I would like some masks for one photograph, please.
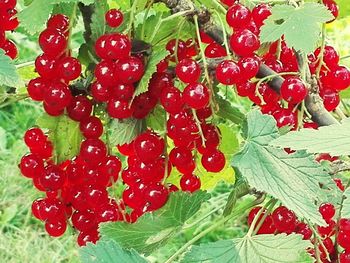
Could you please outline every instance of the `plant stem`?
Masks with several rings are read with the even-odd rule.
[[[16,69],[20,69],[25,67],[34,65],[35,61],[27,61],[29,62],[20,63],[22,64],[15,65]]]
[[[235,211],[230,215],[226,217],[222,218],[214,224],[213,224],[202,232],[197,235],[190,240],[185,244],[163,263],[168,263],[172,262],[179,256],[183,253],[192,245],[197,241],[216,228],[221,225],[227,222],[228,221],[240,216],[243,213],[247,210],[262,202],[262,200],[261,199],[257,199],[248,204],[243,206]]]
[[[322,25],[321,42],[320,53],[317,59],[317,61],[319,64],[316,70],[316,75],[318,79],[320,76],[321,69],[323,65],[324,52],[325,48],[326,29],[326,28],[325,24]]]

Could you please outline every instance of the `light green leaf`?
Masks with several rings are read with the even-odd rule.
[[[219,106],[219,110],[217,113],[218,116],[226,120],[229,120],[236,124],[240,124],[244,119],[244,114],[237,108],[233,106],[230,102],[219,95],[218,94],[215,98],[215,99]]]
[[[144,129],[144,124],[142,120],[139,120],[131,118],[130,119],[120,120],[116,119],[112,119],[108,127],[109,138],[109,142],[112,147],[116,145],[122,145],[126,143],[129,143],[137,137]]]
[[[32,34],[34,34],[44,29],[46,24],[46,20],[47,20],[51,12],[52,12],[54,0],[34,0],[29,6],[21,11],[18,15],[18,17],[20,21],[20,25],[25,28],[26,31]]]
[[[163,133],[164,132],[166,127],[165,126],[164,121],[165,123],[166,114],[165,110],[160,106],[159,105],[154,108],[154,110],[147,116],[146,121],[146,123],[147,127],[148,127],[155,131]]]
[[[15,87],[19,85],[20,81],[20,79],[15,66],[10,58],[6,55],[2,49],[0,49],[0,85],[8,86],[11,87]]]
[[[133,250],[126,250],[119,246],[116,242],[112,241],[104,241],[100,240],[96,244],[90,243],[80,249],[80,258],[83,263],[113,263],[118,262],[123,263],[121,262],[130,263],[147,263],[148,261],[142,257]]]
[[[264,115],[259,111],[255,110],[248,114],[244,132],[246,142],[244,148],[232,159],[232,164],[247,180],[251,187],[255,187],[257,190],[265,192],[280,200],[286,206],[297,214],[299,218],[305,218],[320,225],[324,225],[324,221],[318,211],[316,201],[323,202],[326,198],[326,194],[319,188],[319,183],[327,184],[331,182],[331,178],[315,160],[313,155],[310,155],[303,151],[298,151],[292,154],[288,154],[282,149],[276,149],[268,144],[279,136],[278,130],[276,126],[276,122],[272,116]]]
[[[350,188],[348,188],[344,191],[343,196],[344,199],[343,204],[341,212],[341,217],[344,218],[350,218]]]
[[[91,24],[92,40],[95,41],[102,35],[105,33],[106,29],[105,14],[108,10],[108,7],[107,0],[98,0],[100,1],[96,1],[94,11],[91,18],[92,22]]]
[[[70,159],[78,154],[80,150],[80,145],[83,138],[79,126],[79,122],[72,121],[67,115],[62,115],[57,117],[53,117],[46,114],[43,114],[37,121],[38,126],[44,129],[49,129],[49,138],[53,145],[55,153],[58,163]]]
[[[202,191],[198,191],[192,194],[185,192],[177,192],[171,194],[165,206],[158,210],[152,213],[147,213],[139,219],[136,223],[131,224],[123,222],[118,222],[102,224],[100,227],[100,231],[102,237],[109,238],[117,242],[124,248],[132,248],[141,253],[148,254],[166,243],[168,239],[178,233],[184,223],[200,209],[202,203],[209,199],[210,195]]]
[[[350,6],[348,0],[337,0],[336,2],[339,7],[339,14],[338,18],[340,18],[338,19],[346,17],[350,15]]]
[[[186,254],[184,260],[180,263],[193,263],[197,262],[214,263],[286,263],[302,263],[313,262],[311,256],[306,254],[305,249],[313,245],[308,241],[302,240],[302,236],[294,234],[289,235],[283,234],[278,235],[264,235],[246,236],[243,238],[228,240],[221,240],[213,243],[203,244],[197,246],[193,246],[190,251]]]
[[[320,38],[321,27],[321,23],[325,23],[333,18],[331,13],[323,4],[313,3],[306,3],[301,6],[296,8],[290,5],[276,5],[272,7],[272,15],[266,19],[261,29],[260,37],[262,43],[273,42],[279,39],[283,36],[288,46],[298,51],[300,50],[306,53],[313,52],[316,47],[317,43]]]
[[[299,131],[293,131],[274,140],[270,144],[274,146],[285,148],[290,148],[294,150],[305,150],[310,153],[328,153],[333,156],[350,155],[350,138],[349,134],[350,124],[350,118],[343,120],[342,124],[336,124],[328,126],[320,127],[316,130],[312,129],[303,129]]]
[[[152,53],[149,58],[145,71],[145,72],[136,89],[134,96],[140,95],[141,94],[147,91],[148,89],[149,82],[154,72],[155,73],[157,69],[157,64],[166,57],[168,56],[169,52],[163,47],[164,48],[159,48],[152,51]]]
[[[238,151],[239,147],[239,143],[237,137],[238,137],[236,128],[231,126],[227,124],[222,123],[218,125],[218,127],[221,135],[221,139],[219,147],[219,150],[223,152],[224,153],[226,157],[230,157]]]

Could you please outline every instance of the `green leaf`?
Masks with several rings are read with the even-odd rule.
[[[14,87],[18,86],[20,82],[20,78],[17,72],[15,65],[14,65],[12,60],[6,55],[2,49],[0,49],[0,85],[11,86],[9,87]]]
[[[153,50],[151,55],[150,56],[146,67],[145,72],[136,89],[134,96],[137,96],[147,91],[148,89],[149,82],[154,72],[155,73],[157,69],[157,64],[162,60],[169,55],[169,52],[164,48],[159,48],[154,50]]]
[[[349,134],[350,124],[350,118],[343,121],[340,125],[336,124],[328,126],[320,127],[316,130],[312,129],[303,129],[299,131],[293,131],[274,140],[270,144],[274,146],[285,148],[290,148],[294,150],[305,150],[310,153],[328,153],[333,156],[350,155],[350,138]]]
[[[255,110],[248,113],[245,131],[246,142],[242,150],[233,158],[232,163],[247,180],[251,187],[255,187],[257,190],[265,192],[280,200],[286,206],[297,214],[299,218],[305,218],[316,224],[324,225],[324,221],[318,211],[316,201],[323,202],[326,198],[325,193],[320,190],[319,183],[330,183],[331,179],[328,174],[324,171],[320,164],[314,160],[314,156],[302,151],[298,151],[292,154],[288,154],[282,149],[276,149],[268,144],[279,136],[278,130],[276,126],[276,122],[272,116],[264,115],[259,111]]]
[[[346,17],[350,15],[350,6],[348,0],[337,0],[336,2],[339,8],[339,14],[338,18],[340,18],[338,19]]]
[[[144,122],[141,120],[131,118],[129,119],[120,120],[116,119],[112,119],[108,127],[109,138],[109,142],[113,147],[116,145],[122,145],[126,143],[129,143],[134,140],[137,136],[138,135],[143,132],[144,128]]]
[[[179,232],[184,223],[200,209],[202,203],[209,199],[210,195],[202,191],[198,191],[192,194],[185,192],[177,192],[171,194],[168,201],[164,207],[152,213],[147,213],[143,216],[135,223],[131,224],[123,222],[118,222],[102,224],[100,227],[100,232],[102,236],[114,240],[124,248],[132,248],[141,253],[148,254],[165,244],[167,240]]]
[[[249,192],[249,186],[245,180],[240,176],[237,176],[236,174],[236,180],[232,190],[228,198],[223,214],[225,216],[230,215],[233,210],[239,197],[240,197]]]
[[[159,105],[155,107],[151,114],[148,115],[146,119],[146,123],[147,127],[150,127],[151,129],[161,133],[165,131],[165,127],[164,123],[166,118],[166,113],[164,109],[160,106]]]
[[[98,0],[100,1],[96,1],[95,5],[94,12],[92,15],[91,20],[92,20],[91,27],[92,36],[91,37],[93,41],[96,41],[99,37],[105,33],[106,29],[105,14],[108,10],[108,7],[107,0]]]
[[[311,256],[306,254],[305,249],[313,245],[308,241],[302,240],[302,236],[294,234],[289,235],[283,234],[279,234],[277,235],[264,235],[246,236],[243,238],[228,240],[222,240],[215,242],[192,247],[190,251],[186,254],[184,260],[180,263],[193,263],[197,262],[216,263],[288,263],[302,263],[313,262]]]
[[[344,199],[343,204],[341,212],[341,217],[344,218],[350,218],[350,188],[348,188],[344,191],[343,196]]]
[[[79,122],[72,121],[67,115],[62,115],[57,117],[53,117],[46,114],[43,114],[37,121],[38,126],[44,129],[49,129],[49,139],[53,144],[56,158],[58,163],[70,159],[78,154],[80,150],[80,145],[83,138],[79,126]]]
[[[80,249],[80,258],[83,263],[113,263],[117,262],[134,263],[147,263],[148,261],[142,257],[133,250],[126,250],[119,246],[116,242],[112,241],[104,241],[100,240],[96,244],[90,243]]]
[[[236,124],[241,124],[244,119],[244,114],[237,108],[232,105],[229,101],[218,95],[215,98],[219,106],[219,110],[217,113],[218,116],[226,120],[230,120],[232,122]]]
[[[224,153],[227,158],[236,153],[239,149],[239,143],[237,137],[237,132],[236,128],[231,126],[227,124],[222,123],[218,125],[218,127],[221,135],[221,139],[219,147],[219,150]]]
[[[41,31],[45,28],[46,22],[51,12],[52,12],[54,0],[34,0],[29,6],[21,11],[18,15],[18,17],[20,21],[20,25],[25,28],[26,31],[32,34],[34,34]]]
[[[300,50],[306,53],[313,52],[316,47],[317,43],[320,38],[321,28],[320,24],[333,19],[331,12],[323,4],[313,3],[306,3],[301,6],[296,8],[290,5],[276,5],[272,7],[272,15],[266,19],[261,29],[260,37],[262,43],[273,42],[279,39],[283,36],[288,46],[298,51]]]

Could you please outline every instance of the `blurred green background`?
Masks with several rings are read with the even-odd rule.
[[[32,201],[42,195],[35,190],[30,181],[20,175],[18,168],[18,164],[21,157],[27,151],[22,139],[25,130],[34,125],[37,117],[42,113],[41,105],[26,99],[12,104],[4,104],[0,102],[0,262],[13,263],[79,262],[78,255],[78,249],[73,231],[69,230],[64,236],[56,239],[48,236],[45,232],[43,223],[33,218],[30,209]],[[341,63],[350,66],[350,58],[346,58],[350,53],[350,18],[344,18],[327,26],[327,42],[335,46],[343,59]],[[20,64],[26,62],[33,61],[40,51],[36,41],[37,36],[29,36],[20,28],[17,32],[8,35],[16,44],[19,50],[19,56],[15,63]],[[196,229],[190,228],[182,234],[168,246],[157,253],[151,260],[160,262],[169,255],[201,228],[205,228],[211,222],[212,216],[201,222]],[[206,241],[212,241],[241,235],[245,229],[244,224],[244,214],[240,222],[231,222],[205,237]],[[229,190],[225,185],[219,185],[215,190],[214,195],[219,196],[203,208],[197,218],[218,206],[223,206]],[[82,22],[79,20],[74,36],[73,47],[78,48],[82,41]],[[33,66],[21,68],[20,73],[24,80],[30,79],[34,73]],[[343,97],[350,97],[347,93]]]

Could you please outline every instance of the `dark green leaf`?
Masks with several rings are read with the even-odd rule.
[[[116,242],[112,241],[104,241],[100,240],[96,244],[90,243],[80,249],[80,258],[83,263],[114,263],[118,262],[123,263],[147,263],[148,261],[142,257],[133,250],[126,250],[119,246]]]
[[[314,161],[314,156],[302,151],[298,151],[292,154],[288,154],[282,149],[277,149],[268,145],[272,140],[277,138],[279,134],[274,117],[267,115],[263,115],[260,111],[254,110],[248,114],[247,119],[246,143],[241,152],[234,156],[232,163],[246,179],[251,187],[255,187],[259,191],[265,192],[280,200],[286,206],[297,214],[299,218],[305,218],[314,223],[323,225],[324,222],[318,211],[317,201],[322,202],[326,200],[326,194],[319,188],[319,183],[327,184],[331,182],[331,178],[318,162]]]
[[[136,136],[143,132],[144,128],[144,124],[142,120],[139,120],[131,118],[132,119],[128,119],[122,120],[112,119],[108,127],[109,138],[111,146],[120,145],[127,143],[129,143],[136,138]]]
[[[244,119],[244,114],[238,109],[233,106],[229,101],[218,95],[215,98],[219,106],[219,110],[217,113],[218,116],[226,120],[229,120],[236,124],[241,124]]]
[[[166,113],[164,109],[160,106],[156,106],[152,112],[148,115],[146,119],[146,126],[158,132],[164,132],[166,127],[165,126]]]
[[[105,14],[108,10],[108,7],[107,0],[98,0],[100,1],[96,1],[95,5],[94,12],[92,15],[91,32],[92,30],[92,40],[95,41],[102,35],[105,33],[106,29]]]
[[[200,209],[202,203],[209,199],[210,195],[202,191],[198,191],[192,194],[185,192],[177,192],[171,194],[168,201],[164,207],[152,213],[147,213],[143,216],[134,224],[130,224],[123,222],[108,223],[100,225],[100,232],[102,236],[114,240],[124,248],[132,248],[141,253],[149,254],[156,249],[165,244],[168,239],[176,234],[181,229],[182,225]]]

